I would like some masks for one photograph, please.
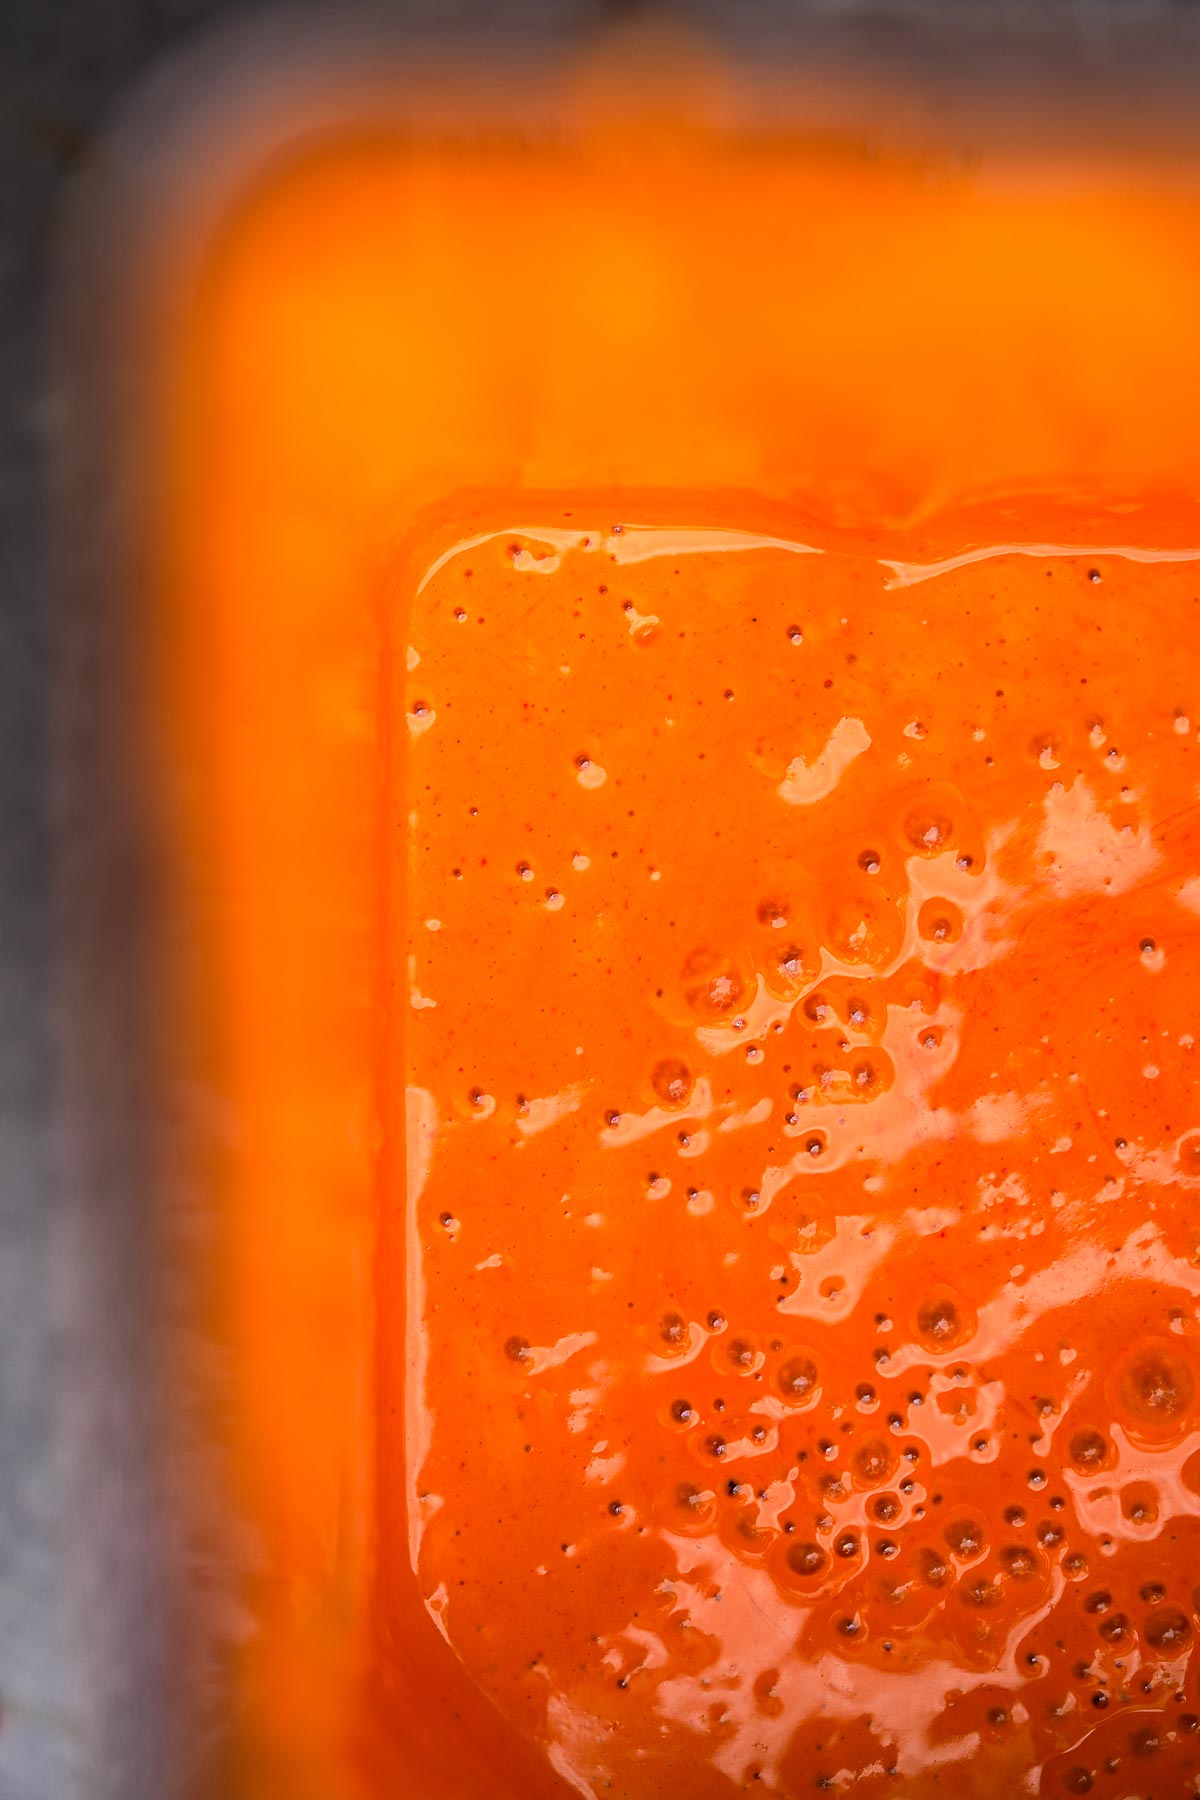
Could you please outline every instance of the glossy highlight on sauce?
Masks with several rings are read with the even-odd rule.
[[[422,1599],[468,1673],[559,1777],[545,1792],[694,1797],[844,1791],[873,1796],[1193,1792],[1200,1765],[1196,1668],[1200,1564],[1200,1110],[1195,1065],[1200,934],[1200,551],[1016,541],[998,517],[995,550],[902,560],[876,535],[808,543],[735,530],[638,526],[576,513],[477,532],[434,557],[407,626],[407,1046],[410,1262],[408,1491],[382,1497],[388,1514],[406,1511]]]

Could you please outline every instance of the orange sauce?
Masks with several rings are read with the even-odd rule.
[[[413,1265],[407,1494],[386,1493],[389,1514],[406,1505],[422,1598],[472,1678],[581,1794],[726,1796],[737,1792],[991,1795],[1038,1769],[1042,1792],[1183,1792],[1200,1767],[1192,1646],[1200,1600],[1200,1236],[1191,1201],[1200,1184],[1195,1015],[1200,949],[1196,558],[1042,548],[894,559],[877,536],[817,545],[733,529],[651,529],[589,512],[472,535],[439,555],[412,608],[407,663],[409,1252]],[[1007,519],[997,538],[1034,542],[1038,526]]]
[[[226,1507],[252,1551],[236,1665],[237,1749],[221,1795],[472,1800],[762,1795],[1186,1794],[1200,1772],[1196,1567],[1200,1535],[1200,1103],[1195,1072],[1200,931],[1200,350],[1195,178],[1116,153],[1034,161],[858,132],[764,132],[673,91],[606,112],[606,82],[552,87],[546,122],[466,131],[418,119],[398,90],[389,126],[350,126],[248,166],[167,329],[146,683],[179,948],[166,986],[182,1091],[204,1097],[194,1161],[220,1220],[213,1316],[233,1397],[222,1414]]]

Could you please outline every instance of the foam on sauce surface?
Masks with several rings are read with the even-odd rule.
[[[1200,1098],[1195,1077],[1200,934],[1200,567],[1187,550],[1155,558],[1086,522],[1078,551],[1004,519],[966,555],[907,560],[866,537],[828,547],[720,528],[652,529],[579,515],[477,533],[434,559],[408,625],[406,1049],[410,1159],[409,1490],[381,1496],[390,1528],[408,1531],[425,1605],[473,1679],[570,1788],[587,1795],[720,1797],[829,1789],[867,1796],[1190,1793],[1200,1767],[1200,1698],[1193,1666],[1200,1578]]]

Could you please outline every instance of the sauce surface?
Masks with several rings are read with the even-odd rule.
[[[710,1800],[751,1793],[1181,1795],[1198,1789],[1200,1698],[1193,1661],[1200,1603],[1200,1120],[1195,1037],[1200,944],[1200,582],[1196,553],[1125,538],[1120,516],[1063,523],[1049,544],[1035,508],[942,523],[906,560],[868,534],[818,543],[736,530],[640,526],[570,512],[477,531],[433,558],[411,613],[404,691],[408,1135],[408,1489],[380,1495],[385,1530],[407,1531],[424,1604],[474,1682],[546,1759],[546,1792]]]

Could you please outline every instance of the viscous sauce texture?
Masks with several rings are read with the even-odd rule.
[[[424,1602],[474,1681],[547,1760],[546,1792],[701,1800],[751,1794],[1176,1796],[1200,1791],[1200,1335],[1200,1101],[1195,1074],[1200,940],[1200,574],[1195,554],[1127,540],[1128,522],[1086,520],[1057,548],[1008,516],[969,554],[907,562],[869,537],[820,545],[735,530],[638,526],[578,512],[477,532],[433,560],[408,626],[404,814],[394,822],[408,925],[404,1028],[409,1140],[408,1491],[383,1494],[384,1529],[408,1533]]]

